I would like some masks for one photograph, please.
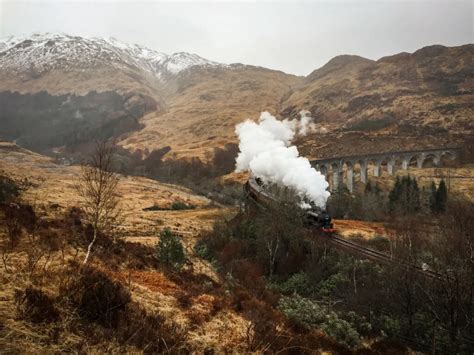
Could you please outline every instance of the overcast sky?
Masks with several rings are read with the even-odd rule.
[[[169,54],[181,51],[192,52],[212,60],[225,63],[238,62],[263,66],[305,76],[338,54],[355,54],[374,59],[404,51],[412,52],[424,46],[433,44],[454,45],[473,43],[473,6],[474,0],[464,1],[448,0],[424,1],[410,0],[358,1],[354,0],[340,1],[231,2],[227,1],[212,2],[90,1],[0,1],[0,37],[15,35],[28,35],[34,32],[60,32],[77,35],[114,37],[122,41],[141,44]]]

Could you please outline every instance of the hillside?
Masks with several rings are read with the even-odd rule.
[[[135,132],[130,139],[125,139],[121,144],[133,151],[140,149],[145,152],[170,146],[173,152],[183,156],[198,156],[202,158],[215,147],[234,139],[233,134],[234,125],[242,119],[255,116],[261,111],[278,105],[281,97],[299,78],[281,72],[239,64],[229,65],[219,64],[189,53],[164,54],[136,45],[128,45],[112,39],[108,40],[98,38],[92,39],[64,35],[38,34],[28,38],[9,38],[0,43],[0,104],[4,109],[0,113],[0,138],[16,141],[20,144],[36,151],[65,153],[84,149],[84,145],[94,138],[113,137],[124,140],[131,131]]]
[[[34,353],[69,352],[105,353],[109,352],[198,353],[209,351],[223,352],[233,349],[240,353],[259,352],[269,346],[279,349],[303,346],[330,352],[348,351],[347,346],[340,344],[319,330],[299,332],[270,302],[275,297],[262,301],[249,291],[220,274],[218,268],[199,253],[196,244],[202,236],[210,232],[216,220],[231,220],[237,209],[216,207],[208,199],[194,194],[188,189],[143,178],[121,176],[117,193],[120,197],[125,219],[113,235],[100,235],[87,265],[81,265],[90,237],[90,226],[81,220],[81,203],[74,186],[79,176],[80,167],[57,164],[54,160],[7,142],[0,142],[0,172],[2,199],[7,177],[23,187],[21,194],[14,202],[0,202],[0,249],[2,260],[0,271],[0,348],[7,352],[20,352],[27,348]],[[158,259],[156,246],[159,233],[168,227],[184,245],[186,264],[178,270],[165,265]],[[194,205],[194,209],[173,211],[172,202],[183,202]],[[11,221],[16,223],[19,232],[14,237]],[[154,205],[164,210],[143,210]]]
[[[248,118],[257,118],[261,112],[279,106],[281,97],[294,83],[298,82],[298,78],[284,73],[258,67],[236,65],[228,68],[196,68],[177,77],[175,92],[168,97],[166,110],[162,113],[154,112],[147,115],[139,122],[145,126],[140,130],[136,131],[119,144],[130,150],[145,149],[149,151],[167,146],[171,146],[171,154],[179,157],[197,156],[204,160],[214,147],[222,147],[227,143],[236,141],[235,132],[235,125]]]
[[[282,115],[295,116],[302,107],[310,110],[320,130],[303,140],[311,149],[313,155],[326,156],[337,156],[345,150],[362,152],[370,150],[371,141],[375,140],[380,143],[373,146],[374,151],[393,149],[393,144],[398,149],[405,149],[414,146],[430,146],[463,140],[473,134],[474,94],[473,67],[474,44],[457,47],[430,46],[421,49],[412,54],[403,53],[373,61],[354,56],[342,56],[334,58],[321,68],[316,70],[307,77],[302,84],[293,88],[284,99]],[[319,142],[329,141],[326,132],[332,132],[331,138],[336,144],[317,153]],[[359,143],[354,146],[354,137],[359,137]]]
[[[211,159],[214,148],[235,142],[234,125],[247,118],[256,119],[261,111],[267,110],[282,117],[296,117],[300,110],[308,110],[315,121],[315,132],[300,142],[304,146],[310,145],[311,155],[326,154],[337,155],[339,148],[352,149],[345,141],[345,136],[378,137],[400,137],[394,144],[403,147],[408,141],[416,145],[420,137],[435,145],[440,136],[460,142],[473,133],[473,44],[456,47],[429,46],[412,53],[401,53],[375,61],[352,55],[337,56],[304,78],[264,68],[238,64],[220,64],[189,53],[164,54],[142,46],[125,44],[113,39],[84,38],[65,35],[39,34],[27,38],[8,38],[0,42],[0,138],[16,142],[35,151],[68,155],[83,151],[94,138],[116,138],[121,146],[143,158],[155,150],[166,150],[165,159],[197,157],[204,161]],[[319,140],[324,140],[328,132],[333,142],[333,151],[316,152]]]

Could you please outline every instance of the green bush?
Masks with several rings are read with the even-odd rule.
[[[198,241],[195,246],[194,249],[197,255],[203,259],[208,260],[212,260],[212,252],[204,241]]]
[[[351,347],[358,345],[360,341],[359,334],[352,326],[349,322],[338,317],[336,313],[310,300],[297,295],[289,297],[282,297],[279,302],[278,307],[285,316],[297,324],[305,328],[309,329],[317,327],[321,329],[328,335],[332,337],[341,343]]]
[[[321,324],[321,328],[324,332],[338,341],[350,347],[353,347],[359,344],[360,340],[359,337],[359,333],[354,329],[350,323],[345,320],[339,318],[337,314],[333,312],[329,312],[324,323]]]
[[[340,272],[337,272],[320,281],[316,287],[319,296],[325,299],[332,299],[338,294],[340,290],[344,290],[349,281],[347,278],[347,276]]]
[[[194,209],[197,207],[191,204],[187,204],[181,201],[176,201],[172,203],[171,208],[173,210],[179,210]]]
[[[289,319],[295,322],[295,323],[308,329],[320,326],[324,322],[326,315],[326,310],[317,304],[308,299],[302,297],[298,295],[294,295],[289,297],[282,297],[278,303],[278,307],[283,314]]]
[[[160,234],[158,243],[156,245],[156,249],[158,260],[162,263],[168,266],[179,269],[183,266],[186,260],[184,249],[182,243],[176,235],[172,233],[170,229],[166,228]]]
[[[314,292],[313,286],[306,273],[302,271],[301,272],[294,274],[284,282],[278,285],[277,288],[284,294],[290,295],[291,294],[296,293],[301,296],[309,296]]]
[[[164,208],[158,205],[155,204],[149,207],[143,208],[143,211],[156,211],[169,210],[166,208]]]

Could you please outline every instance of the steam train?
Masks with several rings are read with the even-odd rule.
[[[253,200],[258,205],[264,207],[269,205],[276,200],[263,188],[263,181],[257,177],[250,177],[244,186],[244,190],[247,196]],[[305,210],[306,216],[306,223],[311,226],[315,227],[325,234],[331,235],[335,230],[331,217],[327,212],[318,207],[312,207],[311,209]]]

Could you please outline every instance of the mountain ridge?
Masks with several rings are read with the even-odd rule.
[[[38,35],[32,39],[23,38],[0,41],[0,92],[9,100],[13,98],[23,105],[41,98],[59,105],[52,110],[59,116],[51,118],[51,125],[67,118],[68,126],[82,128],[71,116],[83,117],[88,124],[86,132],[98,132],[116,138],[122,147],[146,156],[155,150],[167,149],[169,158],[196,157],[206,161],[214,149],[236,142],[234,126],[247,118],[256,119],[262,111],[268,111],[282,118],[295,118],[301,110],[308,110],[314,119],[314,134],[338,133],[347,131],[375,134],[404,134],[403,130],[419,134],[436,131],[457,134],[474,132],[470,119],[473,114],[474,44],[452,47],[434,45],[424,47],[412,53],[401,53],[373,60],[355,55],[343,55],[335,57],[305,77],[297,76],[262,67],[242,64],[220,64],[186,52],[180,52],[170,55],[141,46],[126,44],[114,39],[89,39],[76,36],[48,34]],[[9,117],[9,132],[18,132],[16,121],[25,117]],[[85,137],[85,132],[68,132],[59,142],[68,142],[71,135]],[[55,95],[59,95],[68,101],[66,111]],[[80,98],[87,95],[93,103],[91,108]],[[33,116],[27,118],[26,130],[36,120]],[[20,110],[10,106],[10,115]],[[30,142],[34,131],[27,134]],[[42,139],[42,150],[47,140]],[[0,138],[18,139],[12,136]],[[42,115],[49,117],[46,111]]]

